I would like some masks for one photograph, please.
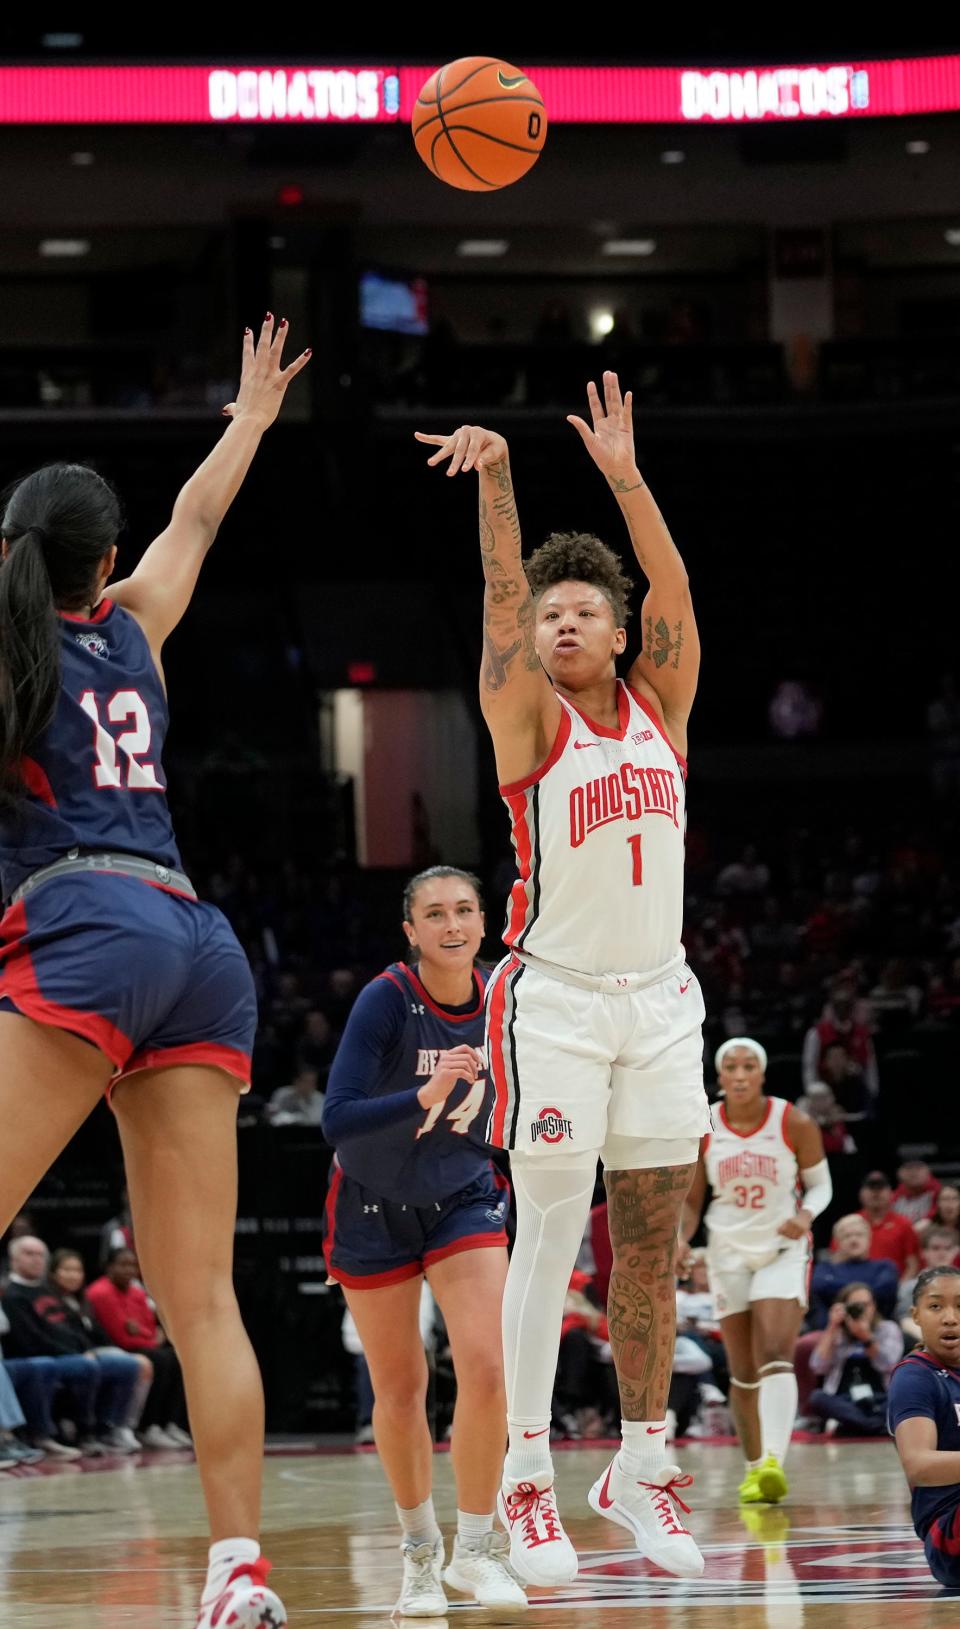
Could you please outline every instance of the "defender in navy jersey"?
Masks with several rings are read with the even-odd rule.
[[[917,1535],[923,1540],[927,1559],[934,1577],[947,1588],[960,1590],[960,1268],[932,1266],[921,1273],[917,1281],[912,1316],[920,1328],[924,1343],[909,1353],[892,1373],[888,1395],[888,1420],[912,1493],[912,1515]]]
[[[122,514],[113,490],[90,468],[61,462],[17,482],[0,505],[0,844],[0,1124],[4,1129],[0,1214],[1,1232],[109,1086],[120,1131],[140,1264],[182,1365],[210,1525],[217,1532],[196,1629],[227,1621],[241,1629],[287,1623],[283,1605],[270,1588],[258,1541],[263,1435],[263,1388],[233,1293],[232,1266],[236,1202],[236,1102],[248,1084],[257,1008],[248,964],[224,916],[199,900],[182,869],[166,801],[162,754],[168,719],[161,663],[162,646],[187,610],[204,557],[305,354],[284,369],[280,360],[287,329],[268,316],[257,340],[246,330],[239,392],[223,412],[232,420],[222,439],[178,495],[168,528],[152,543],[129,578],[110,587]]]
[[[402,1531],[403,1584],[397,1609],[405,1616],[437,1616],[447,1610],[442,1578],[488,1607],[523,1610],[527,1597],[503,1564],[506,1540],[491,1531],[507,1421],[499,1329],[506,1262],[507,1183],[492,1164],[487,1139],[493,1101],[483,1055],[485,976],[474,965],[485,929],[478,881],[467,872],[439,865],[413,878],[404,892],[404,926],[414,965],[394,963],[364,989],[352,1010],[330,1074],[324,1107],[323,1132],[336,1151],[325,1210],[325,1255],[330,1276],[342,1285],[370,1368],[374,1393],[373,1434],[395,1498]],[[419,1325],[420,1286],[425,1273],[444,1316],[459,1384],[451,1447],[458,1498],[458,1529],[451,1564],[443,1575],[444,1549],[431,1497],[432,1446],[425,1411],[427,1371]]]

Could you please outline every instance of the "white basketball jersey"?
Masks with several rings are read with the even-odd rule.
[[[684,761],[674,752],[653,709],[637,692],[618,680],[618,729],[599,727],[561,696],[561,721],[548,760],[527,779],[499,788],[510,811],[519,874],[509,898],[504,942],[560,968],[589,975],[643,973],[663,968],[665,977],[682,959],[683,870],[685,826]]]
[[[786,1120],[791,1104],[771,1096],[764,1121],[752,1134],[742,1134],[729,1126],[722,1100],[711,1107],[711,1127],[705,1152],[706,1175],[713,1195],[705,1216],[710,1250],[722,1254],[727,1249],[758,1266],[772,1260],[788,1242],[775,1231],[781,1223],[796,1212],[799,1170],[795,1152],[787,1137]]]

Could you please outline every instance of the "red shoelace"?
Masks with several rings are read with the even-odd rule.
[[[664,1485],[640,1480],[637,1485],[651,1490],[655,1496],[652,1501],[653,1507],[665,1529],[672,1534],[688,1534],[688,1531],[679,1520],[674,1508],[674,1504],[685,1514],[691,1514],[690,1508],[680,1496],[677,1490],[689,1488],[695,1480],[691,1474],[674,1477]]]
[[[506,1502],[512,1526],[517,1519],[522,1522],[525,1542],[531,1546],[562,1539],[562,1535],[552,1485],[539,1491],[533,1483],[521,1482],[515,1491],[507,1496]],[[537,1531],[537,1519],[542,1520],[544,1531],[543,1537]]]

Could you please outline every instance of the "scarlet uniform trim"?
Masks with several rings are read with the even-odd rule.
[[[561,701],[561,715],[554,741],[548,756],[540,766],[529,775],[515,782],[500,785],[499,789],[503,798],[509,798],[525,791],[543,778],[559,759],[569,738],[572,726],[569,714]]]
[[[732,1134],[742,1139],[747,1139],[755,1135],[765,1128],[773,1110],[774,1100],[770,1097],[767,1101],[767,1108],[763,1120],[755,1127],[748,1131],[740,1131],[730,1124],[725,1111],[725,1104],[722,1100],[719,1105],[719,1116],[724,1127]]]
[[[98,605],[89,617],[75,615],[59,609],[57,615],[66,622],[84,625],[99,623],[105,620],[114,608],[114,602],[106,597]]]
[[[348,1288],[359,1290],[385,1287],[421,1276],[423,1269],[418,1261],[405,1264],[386,1272],[361,1276],[347,1273],[328,1262],[328,1273],[335,1281]]]
[[[526,791],[518,794],[511,793],[507,800],[512,819],[512,831],[517,859],[518,876],[512,887],[509,899],[510,918],[505,939],[513,945],[523,932],[529,906],[526,889],[531,877],[532,867],[533,844],[527,817],[527,800]]]
[[[455,1023],[475,1020],[483,1011],[485,995],[485,988],[475,968],[473,972],[474,983],[478,999],[476,1006],[466,1013],[460,1014],[452,1014],[433,999],[413,969],[408,966],[402,966],[401,973],[415,994],[437,1015],[447,1021]],[[393,978],[393,982],[400,983],[389,972],[382,976]]]
[[[41,765],[32,758],[24,757],[20,763],[20,773],[27,791],[49,807],[56,809],[58,804],[48,777]]]
[[[488,1023],[490,1032],[489,1067],[493,1077],[495,1098],[491,1141],[494,1146],[503,1146],[503,1133],[508,1102],[509,1090],[503,1063],[503,1023],[507,980],[516,969],[522,965],[516,955],[512,957],[497,979],[491,998]]]
[[[169,1048],[148,1048],[136,1053],[124,1067],[112,1084],[113,1088],[130,1075],[146,1070],[168,1068],[186,1064],[195,1064],[218,1068],[238,1079],[249,1089],[251,1079],[251,1057],[240,1049],[214,1042],[197,1042]]]
[[[790,1136],[788,1128],[788,1119],[790,1110],[792,1106],[790,1102],[785,1099],[781,1119],[781,1131],[782,1139],[785,1145],[792,1153],[796,1154],[796,1147]]]
[[[422,1258],[424,1269],[442,1260],[470,1250],[492,1247],[505,1248],[507,1243],[506,1231],[502,1230],[496,1233],[484,1233],[464,1236],[445,1246],[426,1252]]]
[[[663,723],[647,698],[627,683],[623,681],[630,694],[650,719],[676,758],[685,777],[688,767],[687,759],[679,753],[667,734]]]
[[[6,996],[23,1015],[41,1024],[67,1031],[91,1043],[104,1053],[117,1070],[122,1069],[133,1048],[132,1041],[106,1018],[98,1014],[70,1008],[49,1000],[42,993],[26,941],[28,930],[25,901],[21,900],[7,910],[2,920],[3,940],[0,944],[0,995]]]
[[[343,1175],[342,1169],[334,1156],[330,1170],[330,1176],[325,1206],[326,1229],[323,1241],[323,1250],[328,1276],[334,1276],[331,1258],[335,1240],[336,1202]]]
[[[627,695],[627,688],[622,681],[617,680],[617,698],[618,726],[614,729],[599,724],[568,698],[564,698],[584,722],[596,735],[609,739],[624,740],[629,720],[629,703]]]

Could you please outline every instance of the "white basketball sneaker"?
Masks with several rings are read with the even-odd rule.
[[[646,1557],[669,1573],[681,1577],[698,1577],[704,1571],[704,1560],[679,1513],[690,1514],[678,1491],[692,1485],[693,1476],[683,1474],[677,1465],[666,1465],[659,1468],[647,1479],[636,1479],[620,1470],[618,1455],[589,1491],[588,1500],[592,1510],[627,1529],[633,1536],[637,1547]]]
[[[417,1543],[407,1539],[401,1546],[403,1565],[403,1586],[394,1610],[399,1616],[420,1617],[442,1617],[446,1615],[448,1604],[442,1585],[442,1570],[444,1562],[444,1548],[442,1536],[433,1541]]]
[[[505,1534],[491,1532],[472,1542],[462,1542],[459,1535],[455,1538],[453,1557],[444,1574],[445,1582],[456,1589],[472,1595],[478,1604],[485,1608],[525,1610],[528,1606],[527,1595],[508,1569],[509,1542]]]
[[[577,1577],[578,1565],[576,1553],[562,1526],[557,1509],[552,1469],[535,1479],[519,1480],[504,1478],[498,1499],[498,1514],[510,1537],[509,1563],[514,1573],[526,1583],[549,1587],[570,1582]]]
[[[197,1622],[197,1629],[244,1629],[284,1629],[288,1622],[286,1611],[278,1596],[265,1585],[272,1564],[262,1557],[256,1561],[237,1565],[220,1594],[202,1606]]]

